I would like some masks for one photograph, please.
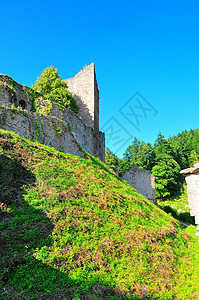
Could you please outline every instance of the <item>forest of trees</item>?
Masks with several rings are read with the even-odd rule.
[[[184,182],[184,175],[180,175],[180,170],[193,166],[193,164],[199,161],[199,128],[180,133],[176,136],[166,139],[160,132],[158,135],[153,145],[149,143],[145,143],[144,141],[140,141],[135,137],[131,145],[128,147],[123,155],[123,159],[120,159],[112,153],[110,149],[107,149],[105,155],[106,164],[111,168],[120,174],[124,171],[128,170],[132,164],[135,164],[138,168],[148,170],[154,175],[156,187],[156,197],[162,199],[166,199],[180,195],[182,191]]]

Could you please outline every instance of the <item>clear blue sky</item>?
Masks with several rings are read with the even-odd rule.
[[[57,68],[61,77],[65,79],[73,76],[86,65],[95,62],[97,78],[100,90],[100,127],[107,132],[107,146],[120,157],[135,136],[141,140],[153,143],[159,131],[167,137],[174,135],[183,130],[198,128],[199,72],[199,1],[156,1],[141,1],[59,1],[11,1],[1,1],[0,18],[0,73],[10,75],[15,80],[30,87],[43,70],[51,65]],[[110,134],[111,130],[116,131],[115,136]]]

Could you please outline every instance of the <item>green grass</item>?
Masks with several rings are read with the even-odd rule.
[[[195,226],[190,226],[185,230],[177,221],[147,200],[109,170],[106,165],[90,155],[85,159],[56,151],[51,148],[21,138],[15,134],[0,130],[0,255],[1,259],[0,270],[0,299],[128,299],[161,299],[165,300],[178,299],[199,299],[199,255],[198,238],[194,236]]]
[[[185,184],[184,188],[184,192],[180,197],[172,199],[166,200],[168,201],[163,201],[159,200],[158,203],[160,208],[171,215],[178,220],[186,223],[190,225],[192,224],[193,226],[195,223],[195,218],[190,216],[190,211],[188,203],[187,188]]]

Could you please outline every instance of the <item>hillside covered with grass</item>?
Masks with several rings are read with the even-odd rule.
[[[199,299],[199,249],[198,238],[194,236],[195,226],[190,226],[186,230],[173,218],[151,203],[113,173],[107,169],[106,165],[89,155],[86,159],[59,152],[46,146],[23,139],[12,133],[0,130],[0,282],[0,299],[134,299]]]
[[[170,214],[175,218],[180,221],[190,225],[195,225],[195,217],[190,216],[190,210],[188,202],[187,187],[185,183],[184,186],[184,191],[181,196],[180,196],[176,198],[172,198],[168,200],[159,200],[157,201],[160,208],[164,210],[166,212]]]

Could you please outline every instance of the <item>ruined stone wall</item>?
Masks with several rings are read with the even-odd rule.
[[[85,124],[93,128],[95,138],[93,146],[93,155],[99,158],[99,99],[99,91],[97,83],[95,71],[95,67],[94,63],[93,63],[86,67],[77,74],[72,78],[66,80],[68,86],[68,90],[72,93],[78,104],[80,108],[78,115],[83,122]]]
[[[186,178],[185,178],[187,185],[188,203],[189,203],[190,213],[191,216],[195,216],[198,214],[199,216],[199,172],[192,174],[187,174]]]
[[[27,92],[30,90],[29,88],[20,84],[16,82],[10,77],[6,75],[0,74],[0,104],[6,106],[10,107],[14,105],[16,107],[20,106],[19,105],[23,106],[25,101],[25,107],[23,107],[30,111],[32,107],[32,99],[33,101],[31,94]]]
[[[190,215],[195,217],[195,223],[197,226],[197,234],[199,237],[199,163],[196,163],[193,168],[189,168],[181,171],[181,172],[179,173],[187,175],[185,179],[187,184],[187,188],[188,202],[190,210]]]
[[[86,67],[78,73],[72,78],[70,78],[66,80],[68,87],[68,91],[72,93],[75,99],[76,97],[77,101],[77,102],[80,108],[78,115],[86,125],[88,125],[94,128],[98,125],[94,123],[96,119],[96,123],[99,123],[99,110],[97,107],[97,103],[95,103],[99,101],[99,93],[96,80],[94,63],[92,63],[92,64]]]
[[[25,110],[13,109],[7,108],[0,106],[0,128],[17,133],[22,137],[35,141],[37,141],[41,143],[54,148],[59,151],[76,155],[81,157],[85,157],[84,153],[81,149],[74,136],[67,126],[64,122],[53,117],[42,115]]]
[[[99,91],[96,78],[95,69],[94,71],[94,133],[97,141],[100,141],[99,134]],[[94,153],[99,153],[99,142],[97,143],[96,141],[95,145]],[[101,146],[102,148],[102,145]]]
[[[138,169],[135,165],[132,165],[130,169],[129,170],[122,173],[121,175],[121,179],[125,180],[141,194],[148,199],[153,202],[155,199],[155,184],[153,175],[150,172],[150,171]]]
[[[104,133],[100,131],[99,134],[99,159],[104,162],[105,162],[105,135]]]
[[[65,125],[73,135],[77,142],[79,142],[81,147],[89,153],[105,161],[105,139],[104,134],[99,134],[99,92],[96,79],[94,64],[92,64],[81,71],[73,78],[69,80],[71,83],[70,88],[74,95],[78,97],[78,103],[80,106],[80,114],[76,114],[69,109],[60,110],[54,102],[47,101],[43,95],[35,92],[29,88],[16,82],[10,77],[6,75],[0,75],[0,105],[12,108],[14,113],[14,108],[21,107],[31,112],[36,109],[38,113],[38,119],[43,119],[44,114],[55,117],[62,120]],[[8,126],[6,129],[13,131],[22,136],[22,129],[20,130],[20,124],[16,124],[13,121],[10,127],[6,118],[4,126]],[[66,148],[63,144],[65,140],[60,137],[59,147]],[[44,145],[48,139],[43,140]],[[23,130],[23,136],[26,137],[25,133]],[[22,123],[22,128],[25,126]],[[49,130],[45,133],[48,134]],[[46,129],[45,126],[42,127]]]
[[[80,143],[81,147],[89,153],[97,157],[99,157],[99,150],[97,154],[96,151],[95,146],[97,142],[99,145],[99,139],[98,141],[95,135],[93,128],[84,124],[80,118],[72,111],[70,109],[66,108],[63,110],[59,110],[58,106],[54,103],[52,103],[51,111],[51,115],[64,121],[64,122],[68,127],[70,131],[74,134],[76,140]]]

